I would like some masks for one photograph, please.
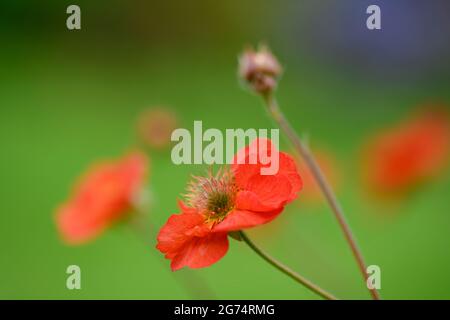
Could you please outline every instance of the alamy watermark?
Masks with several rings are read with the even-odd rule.
[[[81,10],[78,5],[72,4],[67,7],[66,12],[69,15],[66,20],[66,25],[67,29],[72,30],[81,30]],[[366,20],[366,25],[367,29],[372,30],[381,30],[381,8],[377,5],[369,5],[366,10],[366,13],[370,15]]]
[[[368,276],[366,282],[368,290],[369,289],[375,289],[380,290],[381,288],[381,268],[377,265],[372,265],[368,266],[366,271]]]
[[[224,135],[221,130],[214,128],[203,130],[203,126],[202,121],[194,121],[193,135],[189,130],[183,128],[179,128],[173,131],[171,136],[171,140],[178,143],[173,148],[171,154],[172,162],[177,165],[184,164],[232,164],[235,157],[235,163],[240,164],[254,164],[261,163],[262,165],[260,172],[263,175],[274,175],[278,172],[279,166],[279,129],[256,129],[252,128],[248,129],[226,129]],[[252,142],[259,138],[265,138],[270,139],[277,151],[268,152],[268,148],[262,146]],[[247,158],[243,152],[237,152],[242,149],[247,145],[250,145]]]
[[[369,30],[380,30],[381,28],[381,8],[377,5],[371,5],[366,9],[366,13],[371,15],[367,18],[366,23],[366,25]]]
[[[80,30],[81,28],[81,10],[79,6],[77,5],[69,5],[66,10],[66,14],[71,14],[67,17],[66,21],[66,25],[67,29],[72,30]]]
[[[66,270],[66,273],[69,275],[66,280],[66,288],[70,290],[72,290],[77,289],[77,290],[81,289],[81,268],[77,265],[69,265]]]

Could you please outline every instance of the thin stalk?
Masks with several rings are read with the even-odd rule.
[[[360,250],[342,209],[330,185],[327,181],[319,166],[309,148],[305,145],[287,120],[279,107],[275,98],[271,93],[264,96],[265,102],[272,117],[286,135],[297,151],[302,157],[306,163],[319,186],[333,212],[340,226],[349,245],[365,281],[365,286],[368,288],[373,299],[377,300],[381,299],[378,292],[375,288],[370,288],[367,285],[368,274],[367,273],[367,268]]]
[[[321,288],[302,276],[292,270],[267,254],[250,240],[248,236],[242,231],[240,231],[239,234],[242,240],[256,253],[267,262],[297,282],[301,284],[325,299],[330,300],[337,300],[337,298],[331,294]]]

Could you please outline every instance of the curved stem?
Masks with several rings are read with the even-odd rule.
[[[301,140],[287,120],[283,113],[281,111],[276,100],[272,94],[269,94],[264,96],[265,101],[271,115],[287,136],[290,141],[307,164],[332,210],[340,226],[349,245],[365,281],[366,288],[368,288],[373,299],[377,300],[381,299],[378,292],[375,288],[369,288],[367,285],[367,281],[368,277],[366,265],[361,252],[358,246],[340,205],[332,189],[321,170],[313,155],[308,148]]]
[[[243,231],[240,231],[239,234],[243,241],[255,252],[262,258],[276,268],[293,279],[297,282],[303,285],[322,297],[329,300],[338,300],[333,295],[327,292],[307,279],[298,274],[289,268],[268,255],[261,249],[253,243]]]

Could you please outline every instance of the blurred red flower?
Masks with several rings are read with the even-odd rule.
[[[423,110],[411,118],[390,130],[379,134],[369,145],[365,154],[365,173],[366,179],[372,189],[377,192],[391,195],[402,193],[416,186],[423,181],[438,175],[447,163],[450,149],[450,117],[443,109],[432,107]]]
[[[80,244],[88,241],[100,234],[103,230],[123,216],[132,208],[134,199],[142,186],[147,169],[147,160],[144,154],[136,152],[115,161],[104,162],[94,165],[84,176],[75,188],[73,194],[70,199],[57,210],[56,221],[59,232],[65,242],[69,244]]]
[[[228,249],[227,233],[253,227],[270,222],[282,212],[286,204],[294,200],[302,187],[302,181],[297,171],[294,160],[288,155],[277,150],[270,140],[264,139],[257,139],[250,145],[238,152],[231,166],[231,170],[218,172],[215,176],[201,177],[195,177],[188,189],[187,203],[179,202],[181,213],[172,215],[160,231],[157,238],[158,242],[157,247],[171,262],[171,267],[174,271],[186,266],[192,268],[199,268],[206,267],[220,260],[226,253]],[[261,175],[260,169],[271,164],[261,164],[264,155],[270,155],[274,152],[278,155],[279,163],[279,171],[273,175]],[[256,164],[248,164],[253,157],[256,150],[258,155]],[[238,155],[244,157],[245,164],[237,163]]]
[[[164,107],[159,107],[147,110],[140,115],[138,121],[137,128],[139,136],[149,147],[157,149],[162,149],[170,145],[172,132],[178,127],[178,118],[174,111]]]

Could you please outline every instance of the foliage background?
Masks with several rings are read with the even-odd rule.
[[[82,9],[82,31],[68,31],[65,26],[66,8],[72,1],[41,1],[2,1],[0,8],[0,143],[0,299],[79,299],[83,298],[166,299],[191,298],[177,284],[167,267],[161,267],[160,256],[151,245],[144,246],[126,226],[118,225],[89,245],[69,248],[60,242],[53,221],[53,211],[67,196],[73,180],[94,160],[118,156],[137,144],[135,125],[138,114],[152,105],[168,105],[178,113],[183,127],[191,128],[194,120],[203,120],[204,127],[229,128],[269,128],[273,126],[257,98],[241,89],[236,76],[237,55],[246,43],[268,42],[286,67],[279,90],[280,103],[296,129],[309,136],[311,145],[328,150],[336,156],[342,177],[338,194],[368,262],[382,268],[382,296],[387,299],[450,299],[449,171],[400,203],[383,203],[368,197],[361,185],[359,168],[360,152],[367,138],[378,130],[400,120],[418,105],[432,100],[450,104],[449,83],[450,8],[448,1],[312,1],[142,1],[75,1]],[[276,257],[342,298],[369,298],[349,250],[329,210],[324,204],[308,205],[301,202],[291,205],[277,222],[254,231],[255,241]],[[199,271],[220,299],[303,299],[316,297],[264,263],[242,244],[233,241],[226,257],[212,267]],[[172,165],[169,152],[149,151],[152,163],[149,183],[154,199],[151,220],[160,227],[170,214],[176,212],[176,199],[183,191],[189,175],[205,168]],[[365,29],[366,7],[376,3],[382,5],[383,29],[376,32]],[[68,291],[65,286],[66,266],[78,264],[82,271],[82,290]]]

